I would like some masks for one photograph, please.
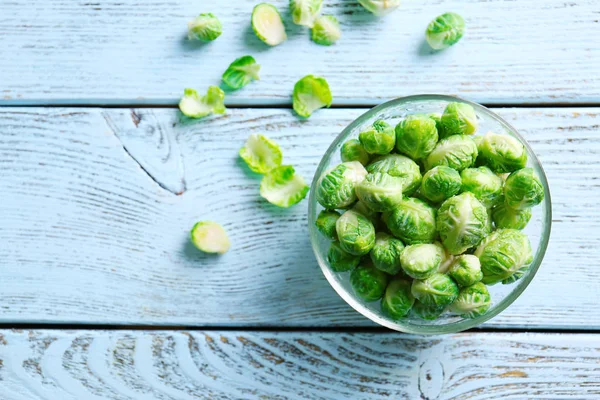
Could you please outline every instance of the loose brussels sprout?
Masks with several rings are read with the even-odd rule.
[[[318,18],[317,18],[311,31],[312,40],[316,43],[320,45],[329,46],[335,43],[341,36],[340,25],[338,21],[334,16],[330,15],[324,15]]]
[[[423,279],[437,272],[444,255],[442,249],[434,244],[417,244],[407,246],[400,256],[400,263],[404,272],[409,276],[416,279]]]
[[[496,134],[492,132],[488,132],[483,137],[477,146],[479,153],[478,163],[488,166],[493,172],[498,173],[512,172],[524,168],[527,162],[527,152],[524,145],[517,139],[508,135]]]
[[[425,168],[428,170],[441,165],[446,166],[461,171],[472,166],[477,158],[478,152],[476,144],[469,136],[463,135],[453,135],[439,141],[433,150],[425,160]]]
[[[493,173],[488,167],[481,167],[477,168],[470,168],[464,169],[461,173],[462,184],[461,189],[462,192],[471,192],[486,208],[490,208],[496,205],[502,200],[503,182],[502,178]]]
[[[361,201],[358,201],[352,206],[351,210],[359,213],[368,218],[373,224],[376,228],[380,221],[381,214],[377,212],[370,209],[366,204]]]
[[[413,296],[426,306],[441,307],[451,304],[457,297],[459,293],[459,289],[457,285],[449,276],[439,273],[435,273],[423,280],[414,280],[411,289]]]
[[[503,229],[516,229],[520,230],[524,229],[532,217],[532,213],[531,209],[517,210],[511,208],[502,203],[501,203],[492,210],[492,217],[496,228]]]
[[[192,243],[200,250],[207,253],[214,253],[223,254],[229,250],[230,244],[228,236],[222,226],[212,221],[201,221],[194,225],[190,233]]]
[[[510,174],[505,183],[504,190],[505,204],[516,210],[522,210],[534,207],[542,202],[544,198],[544,189],[538,177],[532,168],[524,168]]]
[[[222,33],[222,25],[219,19],[211,13],[205,13],[200,15],[188,23],[188,40],[200,40],[206,42],[212,41],[218,38]]]
[[[188,88],[184,89],[184,94],[179,103],[179,110],[186,116],[192,118],[201,118],[213,114],[223,114],[227,111],[224,105],[224,93],[218,86],[210,86],[208,89],[207,94],[203,96],[199,96],[196,90]]]
[[[353,270],[350,276],[350,282],[356,295],[368,302],[380,299],[384,294],[389,278],[386,273],[377,269],[371,265],[360,265],[355,269]]]
[[[381,310],[391,318],[395,320],[403,318],[408,315],[415,301],[414,297],[411,292],[411,281],[401,279],[397,279],[390,282],[381,301]]]
[[[252,13],[251,22],[253,30],[258,38],[269,46],[275,46],[280,44],[286,40],[287,36],[281,16],[276,7],[267,3],[262,3],[255,6]]]
[[[395,129],[396,135],[396,148],[399,152],[407,155],[415,160],[427,157],[435,148],[439,138],[435,121],[426,115],[421,115],[417,114],[408,116],[397,125]]]
[[[464,19],[456,13],[449,12],[441,15],[432,20],[428,26],[426,32],[426,40],[433,49],[438,50],[446,49],[459,41],[462,37],[464,33],[465,25]]]
[[[437,241],[433,243],[439,248],[440,253],[442,256],[442,260],[439,267],[438,268],[437,272],[439,273],[443,273],[443,274],[447,273],[451,265],[453,264],[455,257],[449,253],[443,245],[443,244]]]
[[[373,211],[380,212],[391,210],[399,204],[403,199],[402,184],[402,179],[390,175],[385,173],[375,173],[373,174],[368,174],[364,180],[357,185],[355,190],[358,198]]]
[[[322,6],[323,0],[290,0],[289,4],[290,10],[294,24],[305,26],[312,28],[316,19],[320,13]]]
[[[509,278],[518,271],[528,266],[533,260],[533,255],[530,243],[528,238],[525,234],[518,230],[510,229],[498,229],[489,235],[479,246],[474,254],[480,259],[483,276],[482,282],[486,284],[495,284]]]
[[[316,197],[318,202],[326,209],[338,209],[347,207],[353,204],[356,200],[355,187],[359,183],[366,177],[367,172],[359,162],[354,161],[340,164],[333,168],[323,174],[318,183]]]
[[[458,314],[463,318],[474,318],[482,315],[491,307],[491,297],[487,287],[482,283],[480,282],[473,285],[463,288],[454,302],[450,305],[449,310],[454,313]]]
[[[370,157],[365,149],[357,139],[349,139],[342,145],[340,150],[341,154],[341,158],[343,162],[357,161],[364,165],[368,165]]]
[[[289,166],[281,166],[273,169],[264,175],[260,185],[260,195],[272,204],[283,208],[287,208],[296,204],[306,197],[309,188],[304,179],[301,175],[296,174],[294,168]]]
[[[418,164],[409,158],[401,155],[394,154],[390,154],[378,158],[371,163],[366,168],[369,173],[386,173],[395,177],[402,178],[403,192],[406,196],[415,191],[420,185],[422,177]]]
[[[311,75],[307,75],[295,84],[293,94],[293,109],[299,116],[307,118],[311,116],[313,112],[321,108],[330,106],[332,102],[332,95],[327,81],[323,78]]]
[[[423,201],[413,198],[406,198],[400,202],[394,210],[383,215],[386,224],[394,236],[400,238],[404,243],[409,244],[430,243],[436,238],[436,210]]]
[[[369,253],[375,243],[375,230],[373,225],[369,219],[355,211],[349,210],[344,213],[336,222],[336,230],[340,244],[343,250],[354,255],[361,256]]]
[[[243,56],[233,61],[224,73],[222,77],[222,80],[230,89],[235,90],[242,88],[254,80],[259,80],[260,65],[256,63],[255,59],[251,56]]]
[[[489,233],[488,228],[488,214],[486,208],[477,200],[473,194],[466,192],[446,200],[440,207],[437,214],[436,227],[440,235],[442,242],[450,254],[455,255],[461,254],[468,249],[478,245],[485,236]]]
[[[359,134],[359,138],[360,142],[368,153],[373,154],[385,155],[389,153],[394,149],[396,137],[394,128],[386,122],[381,120],[377,120],[366,130]]]
[[[327,257],[328,262],[331,269],[335,272],[343,272],[352,270],[357,267],[360,262],[361,257],[350,254],[343,250],[338,242],[332,242],[329,249]]]
[[[479,259],[473,255],[466,254],[456,257],[449,270],[448,274],[461,286],[465,287],[470,286],[480,281],[483,277],[481,270],[481,265]]]
[[[453,196],[459,192],[461,188],[461,175],[455,170],[446,166],[437,166],[425,173],[420,188],[420,193],[427,199],[432,202],[437,203],[441,202]]]
[[[282,153],[280,147],[273,141],[263,135],[254,134],[250,135],[245,144],[239,151],[239,155],[246,163],[251,170],[257,173],[264,174],[281,165],[282,159]]]
[[[336,223],[340,217],[339,213],[333,210],[322,210],[319,214],[315,223],[317,228],[323,235],[329,239],[333,240],[337,240]]]
[[[400,256],[405,248],[403,243],[399,240],[383,232],[378,232],[376,235],[375,245],[370,252],[370,257],[375,267],[389,274],[394,275],[401,271]]]
[[[438,132],[441,138],[444,138],[453,135],[471,135],[475,133],[478,127],[478,120],[475,111],[471,105],[465,103],[453,102],[447,105],[441,118],[441,130]]]
[[[416,300],[413,305],[412,311],[415,315],[424,320],[434,320],[438,318],[443,314],[446,309],[446,306],[427,306],[420,302],[421,301]]]
[[[358,0],[361,5],[367,10],[377,16],[382,16],[386,15],[390,13],[400,6],[400,0]]]

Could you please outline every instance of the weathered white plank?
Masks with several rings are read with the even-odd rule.
[[[307,200],[286,211],[270,205],[258,197],[259,176],[249,172],[236,155],[249,133],[264,132],[282,145],[285,161],[310,180],[320,158],[338,132],[364,110],[333,110],[317,113],[310,120],[300,121],[287,109],[259,109],[231,110],[228,114],[195,122],[180,122],[176,109],[74,109],[0,108],[0,167],[2,195],[0,203],[0,322],[52,322],[235,326],[351,326],[372,324],[344,303],[329,286],[316,264],[309,243],[306,218]],[[599,214],[597,205],[600,170],[600,111],[593,109],[499,109],[499,113],[521,130],[545,165],[554,201],[554,226],[547,256],[533,283],[515,304],[487,324],[494,327],[600,328],[599,297],[600,291]],[[232,250],[221,257],[204,256],[188,242],[189,228],[201,218],[220,221],[231,235]],[[180,196],[165,188],[184,182],[187,188]]]
[[[381,20],[365,12],[357,1],[335,0],[325,2],[324,12],[336,15],[342,24],[343,36],[336,46],[324,47],[312,43],[306,30],[292,24],[287,11],[288,0],[272,0],[281,10],[287,22],[289,41],[275,48],[268,48],[253,35],[249,23],[255,0],[242,0],[214,2],[192,2],[185,0],[4,0],[0,6],[0,86],[2,102],[9,104],[56,103],[174,104],[186,86],[204,88],[211,84],[219,84],[221,74],[232,60],[246,54],[253,54],[262,65],[262,80],[228,97],[229,104],[289,104],[293,85],[301,77],[309,73],[324,75],[330,82],[336,104],[373,104],[389,98],[418,93],[445,93],[463,95],[482,103],[588,103],[600,101],[600,43],[593,34],[598,31],[599,9],[596,0],[519,0],[405,1],[399,10]],[[460,44],[444,52],[433,53],[424,42],[424,32],[429,20],[448,10],[459,12],[466,18],[468,30]],[[185,41],[187,22],[197,14],[211,11],[223,21],[224,34],[214,42],[206,45]]]

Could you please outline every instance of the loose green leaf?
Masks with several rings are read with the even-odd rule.
[[[367,10],[377,16],[382,16],[386,15],[390,13],[400,6],[400,0],[358,0],[361,5]]]
[[[222,32],[222,27],[221,23],[217,17],[211,13],[205,13],[200,15],[188,23],[188,39],[193,40],[200,40],[206,42],[212,41],[218,38]]]
[[[245,86],[254,80],[259,80],[260,65],[256,63],[255,59],[251,56],[244,56],[233,61],[224,73],[222,77],[223,82],[230,88],[233,90],[237,90]]]
[[[287,208],[299,202],[306,197],[309,189],[303,177],[295,173],[294,167],[288,165],[275,168],[268,172],[263,178],[260,185],[260,192],[261,196],[271,203],[279,207]]]
[[[330,106],[332,102],[332,95],[328,83],[324,78],[311,75],[307,75],[295,84],[293,94],[293,107],[296,113],[302,117],[309,118],[313,112],[321,108]]]
[[[426,32],[426,40],[433,49],[438,50],[446,49],[459,41],[462,37],[464,33],[465,25],[464,19],[459,15],[455,13],[449,12],[436,17],[428,26]]]
[[[246,163],[251,170],[260,174],[264,174],[281,165],[282,159],[282,153],[280,147],[273,141],[263,135],[254,134],[250,135],[245,144],[240,150],[239,155]]]
[[[312,40],[316,43],[320,45],[330,46],[336,42],[341,36],[340,25],[338,21],[334,16],[330,15],[324,15],[318,18],[317,18],[311,31],[312,35]]]
[[[213,114],[223,114],[227,111],[224,105],[224,93],[218,86],[210,86],[208,89],[207,94],[203,96],[199,96],[196,90],[188,88],[184,89],[184,95],[181,99],[179,105],[180,110],[185,116],[193,118],[201,118]]]
[[[321,10],[323,1],[321,0],[290,0],[289,7],[290,5],[290,10],[294,24],[305,26],[312,28],[314,24],[315,20],[318,16]]]

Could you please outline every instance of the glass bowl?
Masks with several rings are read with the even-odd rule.
[[[479,325],[495,316],[505,309],[519,297],[532,280],[541,264],[548,244],[551,227],[551,200],[547,179],[541,164],[531,148],[517,130],[497,115],[481,105],[451,96],[439,95],[416,95],[396,99],[382,104],[368,111],[349,124],[333,142],[324,155],[315,174],[310,191],[309,204],[309,230],[312,246],[318,262],[326,278],[338,294],[357,311],[376,323],[397,331],[418,334],[443,334],[459,332]],[[394,125],[407,115],[418,113],[441,113],[449,102],[461,102],[473,105],[479,120],[478,136],[489,131],[514,136],[524,144],[528,153],[527,165],[536,171],[545,189],[545,200],[533,209],[533,216],[524,231],[529,237],[534,255],[534,260],[529,269],[521,279],[511,284],[499,284],[488,286],[492,299],[492,305],[486,313],[473,319],[465,319],[459,316],[446,313],[436,320],[427,321],[411,315],[401,320],[394,320],[383,314],[380,308],[380,301],[366,302],[355,295],[350,284],[350,272],[335,273],[331,270],[327,261],[327,253],[330,243],[314,226],[318,214],[323,208],[316,200],[316,186],[319,178],[325,171],[341,162],[340,147],[348,139],[358,138],[359,132],[380,118]]]

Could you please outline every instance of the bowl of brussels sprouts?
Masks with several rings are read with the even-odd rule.
[[[314,252],[324,275],[339,295],[356,310],[376,323],[398,331],[421,334],[440,334],[457,332],[477,326],[503,311],[523,293],[540,266],[548,244],[551,226],[551,203],[549,187],[543,168],[530,146],[513,126],[485,107],[456,97],[440,95],[416,95],[392,100],[370,110],[355,120],[335,139],[320,162],[311,187],[309,203],[309,231]]]

